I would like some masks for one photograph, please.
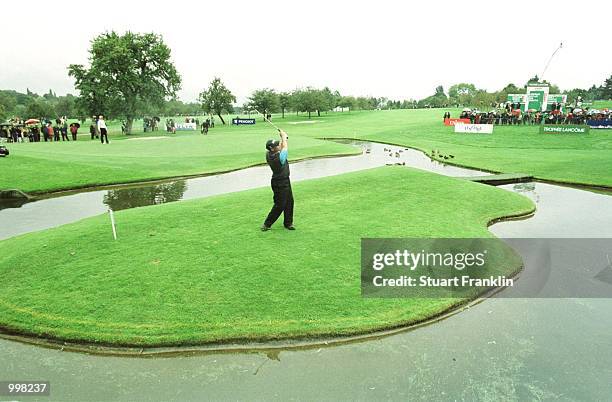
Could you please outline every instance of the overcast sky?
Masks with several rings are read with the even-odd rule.
[[[160,33],[172,51],[172,57],[183,79],[181,99],[192,102],[214,76],[219,76],[242,102],[254,89],[266,87],[285,90],[306,86],[337,88],[342,94],[384,96],[394,99],[421,98],[433,94],[435,86],[444,85],[445,89],[457,82],[471,82],[481,89],[498,90],[510,82],[520,85],[535,74],[540,74],[550,56],[562,40],[564,45],[553,60],[544,78],[565,89],[599,85],[612,74],[612,53],[610,49],[610,22],[612,18],[612,1],[571,2],[521,1],[463,1],[441,2],[431,0],[405,1],[243,1],[206,3],[191,1],[110,1],[96,2],[56,0],[52,1],[2,2],[0,88],[42,93],[51,88],[59,94],[74,92],[73,82],[67,75],[66,65],[73,63],[86,63],[90,39],[106,30]]]

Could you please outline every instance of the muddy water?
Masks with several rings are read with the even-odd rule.
[[[51,396],[40,400],[202,400],[207,399],[278,400],[294,399],[373,400],[383,399],[406,400],[608,400],[612,394],[612,299],[515,299],[493,298],[438,323],[389,337],[361,343],[302,351],[285,351],[269,357],[264,354],[220,354],[148,359],[93,356],[47,349],[0,340],[0,379],[27,379],[52,381]],[[536,215],[528,220],[495,224],[490,231],[501,237],[612,237],[612,197],[581,190],[539,183],[502,186],[530,197],[539,205]],[[104,212],[107,207],[104,200],[108,190],[47,200],[0,211],[0,238],[59,224]],[[342,158],[336,166],[338,172],[357,170],[402,159],[381,151],[387,146],[370,145],[372,152],[352,159]],[[195,189],[188,180],[181,199],[210,195],[233,186],[230,175],[220,183]],[[308,165],[319,162],[314,160],[292,165],[292,176],[303,179],[317,176],[320,166]],[[464,170],[455,171],[428,160],[416,152],[419,168],[454,175],[467,175]],[[54,216],[72,212],[68,217],[48,219],[41,225],[36,219],[39,203],[59,209]],[[412,152],[403,151],[406,164],[411,165]],[[267,181],[257,184],[244,178],[247,187],[267,185]],[[18,227],[9,229],[4,223],[8,217]],[[333,165],[334,158],[320,162]],[[77,200],[89,200],[84,206]]]

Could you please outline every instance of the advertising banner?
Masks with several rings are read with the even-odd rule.
[[[493,131],[493,124],[456,124],[454,132],[457,133],[465,133],[486,134],[491,134]]]
[[[527,110],[531,109],[539,111],[546,111],[548,101],[549,87],[547,84],[532,84],[527,86],[526,107]]]
[[[470,119],[450,118],[446,118],[448,119],[444,119],[444,125],[447,126],[453,126],[459,123],[465,124],[469,124],[471,123]]]
[[[197,126],[196,123],[177,123],[175,127],[176,129],[176,131],[195,131],[197,130]]]
[[[254,118],[252,119],[235,118],[233,119],[232,120],[232,125],[252,125],[256,123],[256,122]]]
[[[567,100],[567,95],[551,94],[549,94],[547,100],[547,110],[551,112],[553,104],[558,104],[561,106],[558,110],[562,112],[564,111],[564,105],[566,104]]]
[[[561,134],[589,134],[589,126],[583,125],[540,125],[540,133]]]
[[[608,119],[604,120],[588,120],[587,122],[588,126],[589,126],[594,129],[612,129],[612,119]]]
[[[507,102],[514,103],[525,103],[526,95],[524,94],[508,94],[507,97]]]

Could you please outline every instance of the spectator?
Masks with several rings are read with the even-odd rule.
[[[78,128],[79,128],[77,123],[71,123],[70,126],[70,133],[71,131],[73,141],[76,141],[77,139]]]
[[[107,145],[109,143],[107,131],[107,127],[104,120],[103,115],[100,115],[97,122],[97,127],[100,134],[101,144],[102,142],[103,145],[105,140]]]

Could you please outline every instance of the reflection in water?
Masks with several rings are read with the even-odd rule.
[[[0,199],[0,210],[11,208],[19,208],[25,204],[29,202],[29,200],[27,199]]]
[[[180,180],[172,182],[140,187],[111,190],[104,196],[103,203],[115,211],[120,210],[150,205],[154,205],[177,201],[183,198],[187,185],[185,180]]]

